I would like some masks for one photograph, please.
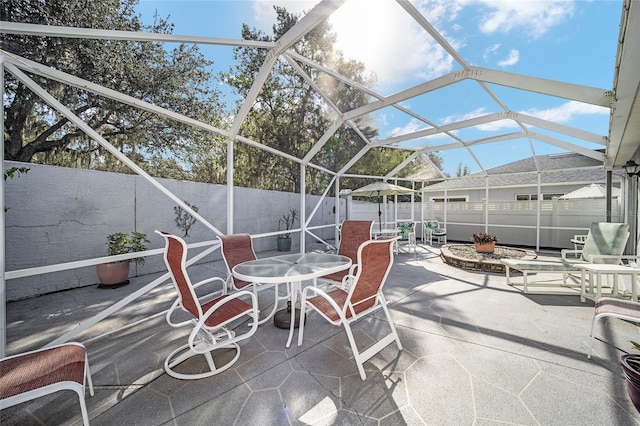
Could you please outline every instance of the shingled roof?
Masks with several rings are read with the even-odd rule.
[[[575,153],[564,153],[539,156],[524,159],[489,169],[485,171],[454,178],[425,187],[425,191],[432,191],[448,189],[471,189],[484,188],[486,184],[486,179],[488,175],[490,187],[534,186],[538,184],[538,169],[540,173],[540,184],[561,184],[572,183],[579,184],[599,182],[605,182],[606,174],[601,161]]]

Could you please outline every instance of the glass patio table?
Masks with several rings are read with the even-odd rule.
[[[290,347],[296,323],[296,303],[297,295],[301,290],[301,282],[350,268],[352,262],[349,257],[334,254],[314,253],[301,254],[297,253],[271,257],[248,261],[236,265],[232,271],[233,276],[244,281],[268,284],[286,282],[289,286],[291,318],[289,328],[289,335],[286,346]]]

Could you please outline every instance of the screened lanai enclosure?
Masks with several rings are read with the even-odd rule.
[[[411,216],[419,221],[429,199],[421,193],[431,186],[453,180],[431,153],[457,165],[461,160],[470,166],[469,174],[481,178],[488,175],[487,170],[497,166],[491,152],[513,151],[512,159],[531,158],[533,177],[542,174],[537,158],[548,153],[571,153],[590,159],[589,166],[559,164],[544,173],[560,172],[578,175],[597,164],[609,193],[603,209],[610,212],[613,182],[623,190],[619,202],[625,208],[615,219],[631,223],[634,253],[637,239],[637,176],[622,169],[630,161],[640,162],[637,149],[640,144],[640,4],[630,0],[607,3],[619,16],[615,34],[606,35],[615,42],[615,61],[595,55],[578,64],[561,63],[562,51],[555,52],[545,68],[566,72],[536,75],[506,71],[505,66],[487,67],[450,32],[439,29],[432,3],[406,0],[365,2],[354,0],[326,0],[308,3],[308,10],[276,39],[263,38],[258,40],[218,37],[212,27],[207,35],[141,32],[106,29],[97,22],[90,28],[38,24],[26,20],[13,20],[11,15],[0,23],[0,31],[7,40],[19,36],[42,40],[92,40],[138,42],[157,42],[167,47],[179,44],[230,49],[243,48],[254,51],[251,76],[241,97],[234,99],[233,114],[217,125],[195,118],[198,114],[170,109],[124,92],[116,80],[106,85],[61,69],[46,60],[46,55],[25,56],[10,42],[3,43],[1,53],[5,130],[16,110],[11,101],[16,88],[38,98],[42,112],[99,145],[132,170],[171,205],[185,210],[207,229],[198,244],[210,253],[220,248],[216,236],[246,230],[238,220],[238,210],[246,210],[246,199],[239,199],[234,177],[243,166],[238,157],[238,147],[248,146],[296,165],[299,170],[293,189],[301,221],[291,232],[299,235],[299,248],[304,251],[308,241],[326,240],[322,231],[336,235],[335,227],[344,219],[345,210],[339,199],[358,182],[388,181],[417,190],[408,203],[413,203]],[[91,116],[58,100],[59,91],[48,91],[42,81],[58,83],[81,94],[114,101],[179,125],[199,129],[204,137],[221,141],[226,151],[224,205],[224,217],[208,217],[195,209],[116,146],[113,135],[92,126]],[[388,7],[413,36],[395,47],[409,58],[415,55],[430,58],[423,63],[440,62],[440,68],[416,70],[414,78],[391,91],[366,79],[352,79],[348,72],[307,48],[310,36],[335,15],[350,11],[352,21],[367,21],[369,12]],[[298,103],[300,99],[279,99],[267,87],[280,79],[282,70],[292,74],[313,94],[314,112],[322,115],[324,125],[311,145],[283,150],[274,141],[251,136],[250,127],[264,110],[265,101]],[[92,266],[104,261],[104,257],[78,257],[53,265],[43,260],[41,264],[19,268],[5,263],[5,219],[3,215],[2,302],[13,280]],[[583,126],[568,125],[561,113],[538,115],[539,110],[558,111],[565,105],[599,111]],[[583,77],[583,68],[600,61],[612,62],[604,83],[596,87]],[[372,152],[394,152],[393,161],[366,172],[363,167]],[[393,117],[401,123],[396,131],[384,134],[371,130],[383,117]],[[370,34],[385,34],[385,25],[361,28],[360,42],[367,46]],[[276,228],[279,209],[267,229],[256,233],[256,237],[270,237],[285,232]],[[336,213],[328,219],[317,220],[318,211],[328,198]],[[486,178],[483,198],[490,200],[501,184]],[[333,151],[342,149],[353,153],[347,160],[331,161]],[[136,293],[127,300],[105,311],[94,324],[137,297]],[[5,131],[2,135],[6,156],[11,136]],[[145,292],[167,280],[165,276],[150,283]],[[539,210],[543,201],[541,196],[529,206]],[[346,89],[350,98],[344,99],[336,88]],[[541,224],[534,221],[533,232],[539,236]],[[74,337],[71,331],[57,340],[64,341]],[[534,182],[540,195],[545,182]],[[136,255],[120,255],[116,260],[129,259]],[[96,236],[97,244],[103,247],[103,236]],[[562,75],[567,78],[553,79],[548,75]],[[145,254],[158,255],[159,248]]]

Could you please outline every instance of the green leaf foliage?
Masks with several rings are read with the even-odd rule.
[[[184,44],[174,47],[155,42],[142,42],[118,40],[95,40],[12,34],[3,34],[1,45],[2,49],[125,94],[207,122],[215,123],[222,112],[213,76],[208,69],[213,63],[204,58],[197,47]],[[9,73],[5,73],[5,159],[124,172],[129,170],[59,113],[51,108]],[[99,133],[119,150],[141,165],[149,163],[154,156],[167,156],[170,149],[172,157],[184,157],[189,146],[202,140],[203,136],[187,126],[59,82],[32,75],[35,81]],[[44,1],[22,0],[5,0],[0,4],[2,20],[48,25],[166,33],[171,33],[173,26],[166,20],[156,15],[152,25],[144,25],[134,11],[137,0],[50,0]]]

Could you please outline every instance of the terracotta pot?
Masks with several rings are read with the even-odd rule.
[[[475,244],[475,248],[477,252],[482,253],[493,253],[495,249],[496,241],[491,241],[493,242],[485,243],[480,243],[476,242]]]
[[[620,361],[626,381],[626,385],[627,391],[632,402],[637,411],[640,413],[640,355],[632,354],[621,355]]]
[[[96,265],[97,272],[101,285],[106,286],[121,284],[127,282],[130,268],[130,262],[126,261],[120,261],[122,262],[105,263]]]

